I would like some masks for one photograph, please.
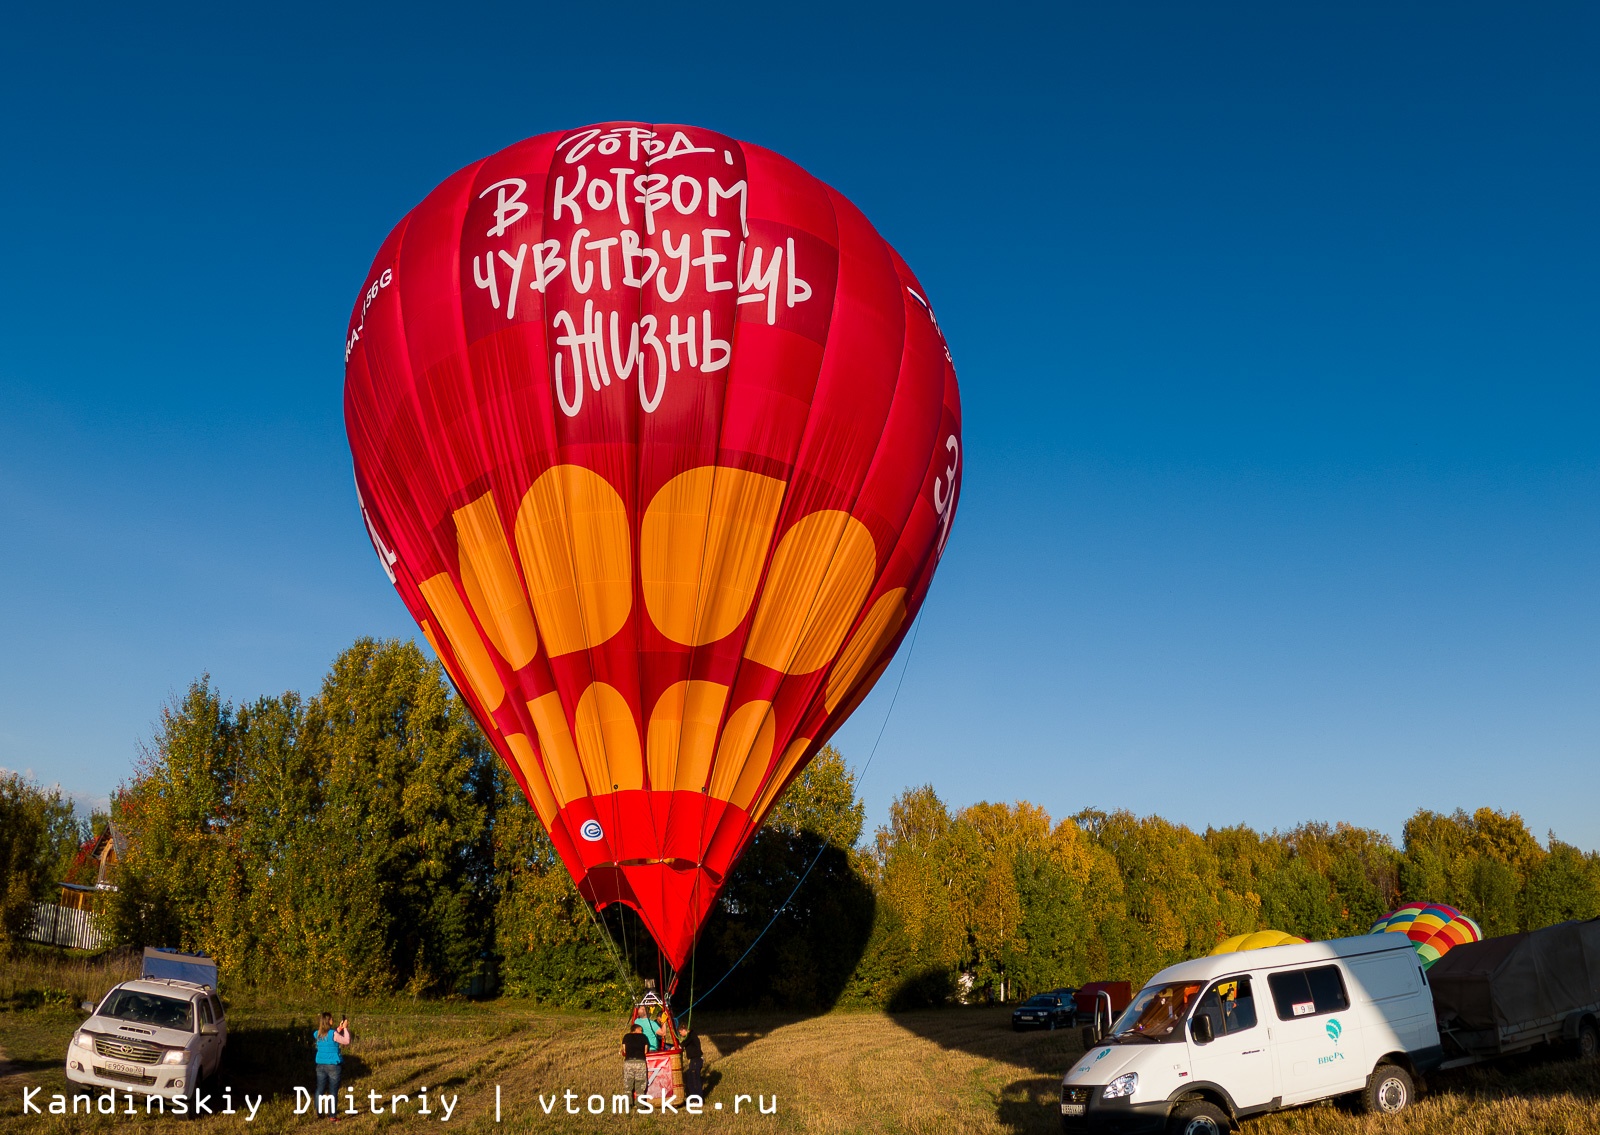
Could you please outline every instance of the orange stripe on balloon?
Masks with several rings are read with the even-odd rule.
[[[577,749],[558,694],[551,692],[526,703],[538,734],[541,752],[544,757],[554,791],[562,808],[589,795]]]
[[[514,670],[525,666],[536,655],[538,639],[534,620],[491,493],[486,493],[453,513],[457,536],[463,590],[485,634]]]
[[[719,683],[700,681],[681,681],[671,685],[662,694],[651,713],[647,734],[647,758],[651,788],[658,791],[671,789],[698,792],[706,787],[717,745],[717,731],[729,693],[729,687]]]
[[[620,790],[641,789],[645,780],[638,727],[627,701],[619,691],[607,683],[593,682],[580,698],[575,715],[575,732],[577,752],[593,792],[599,794]]]
[[[678,474],[657,492],[645,512],[640,534],[640,579],[645,603],[653,624],[664,636],[681,645],[697,646],[715,642],[735,630],[753,605],[786,485],[782,480],[734,468],[705,466]]]
[[[469,686],[490,711],[497,709],[504,700],[505,688],[477,630],[448,573],[441,573],[419,583],[419,589],[462,668]]]
[[[787,748],[751,813],[753,822],[759,823],[773,806],[787,779],[799,763],[811,743],[811,738],[802,737],[794,740]]]
[[[801,518],[784,535],[775,551],[745,649],[746,658],[787,674],[811,673],[832,660],[870,591],[876,571],[876,551],[870,534],[862,523],[841,510],[822,510]]]
[[[831,713],[855,687],[860,676],[877,658],[905,621],[905,602],[906,588],[896,588],[887,592],[876,601],[859,628],[840,654],[828,678],[825,697],[825,709]]]
[[[716,755],[709,792],[712,797],[729,802],[747,812],[771,760],[775,744],[775,727],[771,703],[766,701],[751,701],[740,706],[728,717]]]
[[[584,467],[568,464],[553,466],[534,481],[520,503],[515,526],[515,540],[532,606],[550,655],[557,656],[600,645],[619,631],[627,622],[632,606],[632,557],[628,515],[622,498],[602,476]]]
[[[505,736],[505,740],[526,783],[530,796],[530,802],[548,830],[552,826],[559,808],[543,769],[539,764],[530,741],[524,733],[513,733]]]

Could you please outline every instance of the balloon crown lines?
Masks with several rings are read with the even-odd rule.
[[[384,570],[539,816],[584,897],[597,908],[620,902],[636,910],[674,973],[681,969],[727,875],[780,795],[882,676],[922,604],[950,533],[962,480],[960,398],[951,356],[922,284],[846,197],[773,152],[694,126],[609,123],[527,139],[456,172],[399,222],[379,250],[347,324],[345,409],[362,517]]]
[[[472,1117],[482,1120],[492,1111],[493,1123],[514,1122],[540,1115],[634,1115],[662,1117],[718,1115],[763,1116],[778,1114],[778,1095],[736,1093],[727,1101],[708,1101],[698,1094],[679,1095],[667,1090],[645,1093],[584,1094],[567,1088],[548,1093],[537,1091],[532,1099],[507,1098],[500,1085],[495,1085],[492,1096],[462,1106],[461,1093],[432,1092],[424,1085],[417,1089],[357,1092],[354,1088],[318,1096],[302,1085],[293,1088],[293,1115],[326,1117],[370,1115],[444,1122]],[[231,1087],[171,1097],[110,1089],[72,1094],[24,1086],[21,1092],[21,1115],[25,1117],[141,1118],[154,1115],[184,1117],[229,1116],[242,1123],[253,1123],[266,1097],[245,1093],[236,1098]]]

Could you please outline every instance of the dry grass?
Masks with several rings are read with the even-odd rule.
[[[540,1011],[512,1003],[365,1002],[348,1006],[356,1034],[346,1075],[364,1109],[371,1091],[416,1095],[426,1085],[437,1113],[346,1117],[340,1130],[427,1130],[437,1120],[439,1092],[459,1097],[447,1131],[647,1131],[654,1122],[710,1131],[1020,1135],[1058,1130],[1055,1088],[1061,1071],[1080,1050],[1066,1033],[1012,1034],[1007,1010],[970,1009],[894,1015],[839,1011],[819,1017],[706,1015],[701,1021],[709,1070],[708,1106],[721,1102],[722,1110],[700,1117],[544,1116],[537,1101],[570,1089],[581,1109],[590,1093],[610,1097],[620,1084],[619,1020],[608,1015]],[[1327,1105],[1248,1122],[1245,1133],[1585,1132],[1600,1130],[1600,1066],[1524,1061],[1491,1071],[1439,1077],[1434,1093],[1408,1115],[1387,1121],[1369,1120]],[[217,1107],[222,1086],[268,1099],[252,1124],[237,1129],[251,1134],[303,1129],[318,1121],[293,1115],[293,1085],[310,1083],[309,1035],[315,1004],[243,999],[231,1006],[229,1058],[212,1096]],[[68,1041],[80,1017],[59,1003],[0,1013],[0,1042],[14,1066],[0,1075],[0,1129],[45,1133],[132,1130],[159,1134],[194,1128],[175,1120],[20,1115],[23,1085],[44,1087],[40,1098],[69,1089],[60,1068]],[[732,1112],[737,1096],[777,1098],[777,1115],[751,1114],[753,1101]],[[244,1116],[215,1116],[201,1121],[206,1129],[232,1129]],[[501,1089],[503,1123],[493,1124],[496,1085]]]
[[[94,954],[37,947],[23,944],[8,955],[0,956],[0,1009],[33,1009],[51,1005],[71,1008],[82,1001],[96,999],[113,985],[137,976],[141,960],[137,950],[118,950]]]

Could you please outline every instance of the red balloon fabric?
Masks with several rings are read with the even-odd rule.
[[[727,874],[780,794],[882,675],[921,604],[949,534],[962,479],[960,398],[949,354],[921,284],[855,206],[781,156],[698,127],[616,122],[527,139],[455,173],[406,216],[383,243],[352,313],[347,336],[345,411],[363,517],[384,568],[540,817],[583,894],[598,906],[620,901],[636,909],[672,965],[680,969]]]

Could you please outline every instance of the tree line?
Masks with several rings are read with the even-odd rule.
[[[1198,831],[1158,818],[1088,809],[1057,820],[1029,802],[949,808],[929,786],[907,790],[892,804],[888,823],[863,841],[864,810],[843,756],[828,747],[789,789],[731,875],[678,987],[680,1005],[715,987],[708,1004],[813,1008],[844,1002],[900,1008],[1029,993],[1095,979],[1141,980],[1234,934],[1271,927],[1315,939],[1357,934],[1398,903],[1418,899],[1456,905],[1494,935],[1600,914],[1600,858],[1550,837],[1542,844],[1516,814],[1417,811],[1398,844],[1374,830],[1315,822],[1265,835],[1242,825]],[[636,918],[618,906],[595,914],[579,896],[541,826],[439,667],[412,644],[361,639],[339,655],[314,696],[288,693],[233,707],[203,678],[164,710],[155,735],[112,800],[112,816],[128,839],[128,854],[104,911],[117,941],[203,950],[216,958],[227,982],[352,994],[499,995],[570,1007],[617,1005],[662,966]],[[0,930],[13,942],[27,903],[49,896],[87,830],[68,802],[15,776],[0,779]]]

